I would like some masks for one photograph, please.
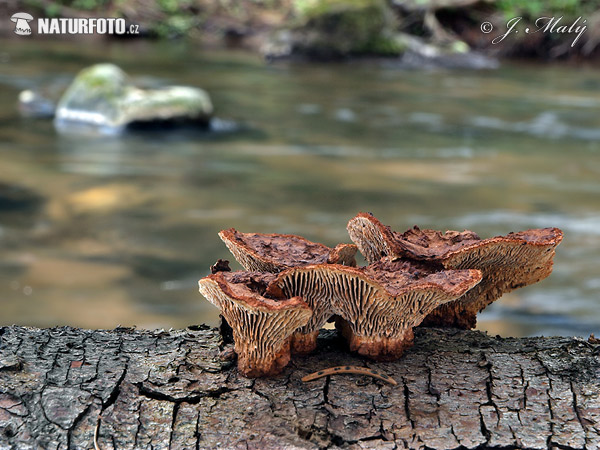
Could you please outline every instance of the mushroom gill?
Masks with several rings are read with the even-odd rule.
[[[219,232],[219,236],[239,263],[247,270],[251,270],[276,273],[290,267],[305,265],[326,263],[356,266],[355,255],[358,248],[353,244],[339,244],[333,249],[319,243],[315,243],[299,236],[282,234],[243,233],[231,228]]]
[[[199,280],[199,290],[205,298],[219,308],[232,329],[235,345],[235,351],[238,356],[238,370],[247,377],[257,377],[273,375],[280,373],[290,360],[290,337],[297,328],[306,324],[312,315],[310,307],[299,297],[277,300],[264,297],[266,286],[276,278],[273,274],[253,272],[217,272]]]
[[[373,262],[385,256],[423,262],[434,267],[442,267],[448,269],[476,269],[481,270],[483,278],[478,286],[455,301],[441,306],[434,311],[424,320],[423,325],[432,326],[452,326],[467,329],[476,327],[476,314],[507,292],[517,288],[533,284],[545,278],[551,273],[556,246],[562,241],[562,231],[557,228],[534,229],[486,239],[482,239],[471,231],[448,231],[444,233],[433,230],[421,230],[417,226],[403,233],[394,232],[370,214],[360,213],[349,221],[347,228],[351,238],[369,262]]]
[[[392,256],[393,252],[389,247],[394,241],[393,233],[389,227],[385,226],[371,214],[361,212],[347,223],[347,230],[352,241],[356,244],[358,249],[369,263],[373,263],[386,256]]]
[[[281,272],[266,291],[275,294],[290,296],[301,296],[313,310],[313,317],[293,335],[294,350],[308,351],[315,347],[318,331],[332,315],[339,316],[338,325],[349,342],[351,350],[372,358],[382,360],[396,359],[412,344],[414,327],[420,324],[426,315],[441,305],[457,298],[480,281],[481,273],[477,270],[447,270],[436,272],[419,263],[415,264],[404,261],[383,260],[363,268],[355,268],[332,264],[322,264],[291,268]],[[301,343],[300,348],[296,346],[297,341]]]
[[[474,268],[481,270],[483,279],[481,283],[454,302],[442,306],[431,313],[424,322],[424,326],[452,326],[467,329],[476,327],[477,314],[504,294],[518,288],[537,283],[551,275],[556,248],[562,240],[563,234],[559,228],[546,228],[529,230],[483,240],[449,252],[441,259],[444,267],[457,269]]]

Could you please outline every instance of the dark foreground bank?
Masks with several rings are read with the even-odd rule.
[[[121,39],[188,39],[200,45],[225,47],[246,47],[262,53],[269,59],[290,58],[329,60],[364,57],[400,58],[403,65],[421,67],[430,65],[481,68],[493,67],[495,58],[509,57],[539,60],[593,60],[600,54],[600,9],[597,2],[584,2],[579,0],[543,2],[456,0],[295,0],[218,2],[213,0],[158,0],[141,5],[132,0],[116,2],[101,0],[41,2],[36,0],[0,4],[0,15],[7,18],[22,11],[31,15],[31,36],[16,36],[16,19],[0,23],[0,35],[21,39],[50,38],[75,39],[69,35],[37,35],[37,18],[118,18],[127,21],[127,31],[132,24],[136,33],[116,36]],[[76,39],[95,38],[91,35]]]

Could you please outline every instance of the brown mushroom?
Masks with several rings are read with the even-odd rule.
[[[319,243],[315,243],[297,235],[250,233],[243,233],[231,228],[218,233],[220,237],[236,259],[246,270],[251,270],[277,273],[290,267],[312,264],[330,263],[356,266],[355,255],[358,248],[353,244],[339,244],[333,249]]]
[[[268,283],[275,279],[274,274],[251,272],[225,272],[213,273],[199,281],[199,289],[206,299],[218,307],[225,318],[232,328],[236,352],[238,356],[238,370],[247,377],[256,377],[274,375],[280,372],[288,364],[290,357],[290,340],[292,334],[297,328],[306,324],[312,315],[310,307],[299,297],[277,300],[263,297]]]
[[[464,232],[448,231],[444,234],[434,230],[420,230],[417,226],[403,233],[392,231],[390,227],[384,225],[371,214],[361,212],[347,223],[347,230],[352,240],[370,264],[386,256],[394,258],[405,258],[416,260],[438,261],[451,251],[462,249],[465,245],[478,243],[482,240],[474,232],[466,230]]]
[[[440,305],[455,299],[477,284],[481,278],[479,270],[447,270],[436,272],[419,263],[401,261],[382,260],[361,269],[331,264],[322,264],[291,268],[281,272],[266,291],[276,295],[301,296],[313,310],[313,317],[293,335],[295,350],[310,350],[316,346],[316,334],[330,316],[336,315],[342,318],[341,326],[342,332],[348,340],[351,350],[373,358],[382,360],[398,358],[413,341],[413,327],[419,325],[426,315]],[[296,348],[296,342],[301,342],[306,348]]]
[[[556,246],[562,241],[562,231],[557,228],[534,229],[486,239],[482,239],[471,231],[448,231],[444,233],[433,230],[421,230],[417,226],[403,233],[398,233],[385,226],[370,214],[360,213],[350,221],[347,227],[351,238],[369,262],[375,261],[383,256],[421,261],[434,267],[442,267],[448,269],[480,269],[484,278],[479,285],[454,302],[440,306],[425,319],[422,325],[433,326],[453,326],[467,329],[476,327],[476,314],[504,294],[514,289],[535,283],[545,278],[551,273]]]
[[[555,250],[562,240],[563,234],[559,228],[547,228],[543,229],[534,229],[483,240],[476,244],[466,245],[464,249],[451,251],[443,259],[444,266],[450,268],[479,268],[483,275],[483,280],[478,286],[451,304],[443,305],[427,317],[423,324],[425,326],[454,326],[467,329],[476,327],[476,314],[506,293],[518,288],[536,283],[548,277],[552,272]]]

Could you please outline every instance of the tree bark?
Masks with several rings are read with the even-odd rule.
[[[202,326],[185,330],[156,332],[119,328],[112,331],[92,331],[69,328],[39,329],[16,327],[0,328],[0,449],[200,449],[209,448],[260,449],[376,448],[391,449],[483,449],[487,448],[554,449],[600,449],[600,346],[577,338],[550,338],[504,339],[473,331],[416,329],[414,346],[397,362],[372,363],[350,353],[332,330],[322,332],[315,354],[295,358],[279,377],[252,380],[239,376],[225,344],[217,330]],[[337,374],[306,383],[300,379],[311,372],[338,365],[365,365],[387,374],[399,382],[396,386],[362,375]]]

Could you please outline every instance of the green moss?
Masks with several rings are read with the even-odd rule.
[[[452,42],[449,49],[450,53],[459,54],[464,54],[469,52],[470,48],[467,43],[463,41],[457,40]]]
[[[398,54],[401,49],[397,46],[393,36],[397,25],[394,13],[384,0],[318,0],[313,2],[301,1],[297,6],[303,21],[300,31],[304,34],[303,42],[299,42],[300,51],[318,56],[328,57],[358,54],[380,54],[385,55]]]
[[[380,36],[376,36],[366,43],[362,50],[362,53],[382,55],[389,55],[391,56],[401,54],[405,49],[405,47],[401,46],[398,42],[394,37]]]
[[[65,93],[59,103],[59,107],[68,104],[73,108],[89,109],[91,105],[103,105],[99,107],[107,112],[107,108],[116,109],[120,98],[125,94],[128,80],[126,75],[121,69],[114,65],[110,64],[98,64],[85,69],[80,72]]]
[[[360,11],[365,10],[365,8],[381,7],[381,6],[386,4],[379,0],[299,0],[295,2],[296,10],[303,16],[308,19],[341,12]]]

